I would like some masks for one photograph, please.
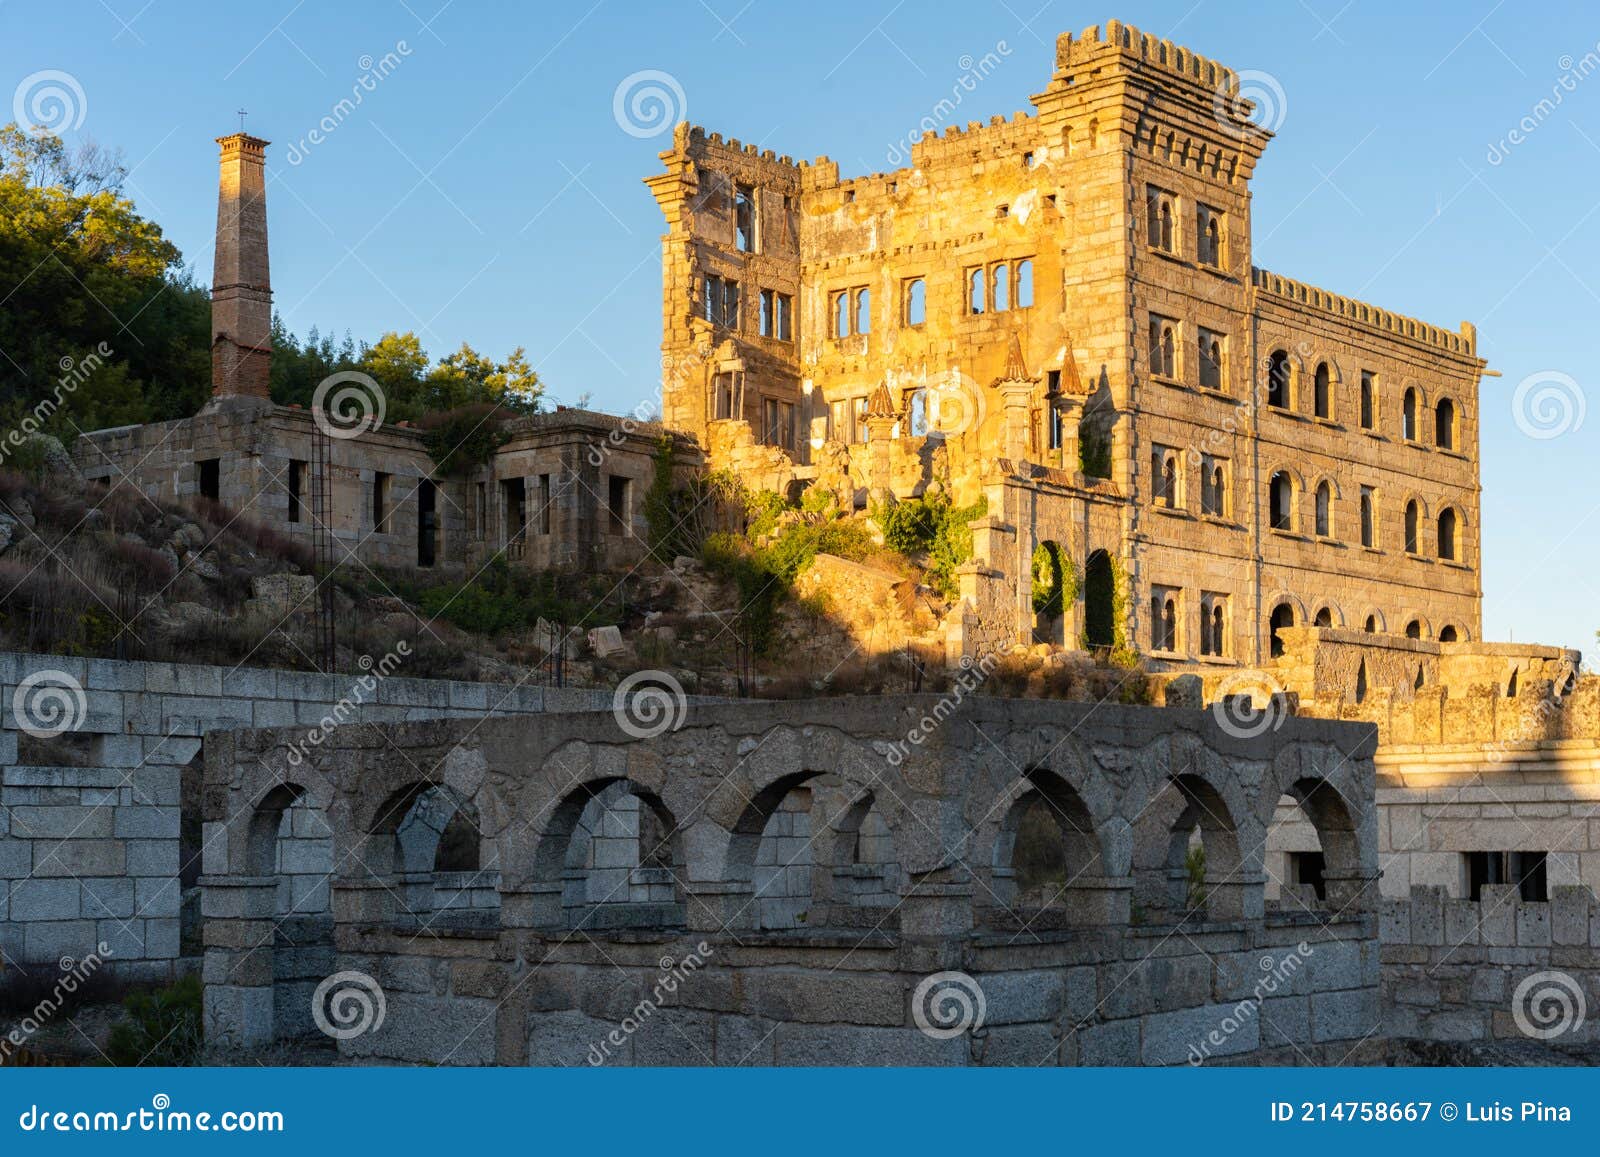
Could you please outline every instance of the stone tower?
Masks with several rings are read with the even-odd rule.
[[[213,394],[217,397],[269,397],[271,302],[264,178],[264,149],[270,142],[240,132],[216,139],[221,151],[212,299],[212,338]]]

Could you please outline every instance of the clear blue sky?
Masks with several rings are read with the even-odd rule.
[[[667,138],[625,133],[612,112],[619,81],[645,69],[669,73],[683,92],[689,120],[797,157],[832,156],[847,175],[888,169],[887,150],[951,91],[969,59],[1002,58],[961,109],[962,120],[1023,109],[1048,78],[1054,34],[1117,17],[1239,68],[1271,72],[1286,95],[1278,133],[1253,181],[1258,265],[1442,325],[1476,321],[1484,355],[1505,377],[1485,381],[1482,428],[1486,636],[1593,648],[1600,615],[1600,508],[1593,484],[1600,409],[1558,437],[1530,438],[1512,414],[1516,384],[1542,371],[1568,375],[1585,406],[1597,383],[1595,342],[1600,320],[1600,72],[1559,84],[1600,56],[1600,10],[1574,2],[1528,6],[1483,0],[1423,5],[1334,0],[1264,3],[1106,1],[1098,6],[1019,0],[932,3],[580,0],[562,5],[394,0],[354,3],[0,0],[0,97],[41,69],[67,71],[83,89],[81,133],[126,150],[133,194],[209,281],[216,176],[214,137],[234,129],[245,106],[249,130],[271,140],[269,202],[275,299],[289,326],[374,338],[385,329],[416,329],[435,357],[464,341],[497,356],[524,344],[555,399],[629,411],[653,396],[658,373],[660,215],[643,184]],[[289,154],[387,52],[400,62],[322,142]],[[1493,165],[1488,154],[1526,116],[1537,126]],[[1559,106],[1534,112],[1557,89]]]

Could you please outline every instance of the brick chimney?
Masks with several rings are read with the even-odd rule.
[[[219,191],[212,296],[212,354],[213,394],[216,398],[269,396],[271,301],[264,174],[264,149],[270,142],[239,132],[221,138]]]

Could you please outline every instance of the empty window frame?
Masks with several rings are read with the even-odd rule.
[[[1376,498],[1374,488],[1363,485],[1360,489],[1360,524],[1361,546],[1374,549],[1377,545]]]
[[[389,513],[391,476],[383,472],[374,472],[372,481],[371,502],[372,524],[375,532],[382,533],[386,531],[386,524]]]
[[[738,251],[751,253],[758,252],[758,215],[756,209],[755,191],[753,187],[745,184],[736,184],[734,200],[735,230],[735,244]]]
[[[1201,455],[1201,513],[1217,517],[1226,517],[1228,513],[1227,505],[1230,487],[1228,477],[1228,460],[1207,455]]]
[[[1149,323],[1149,357],[1152,376],[1176,380],[1178,375],[1177,354],[1178,321],[1152,314]]]
[[[1220,390],[1224,389],[1226,356],[1226,337],[1220,333],[1200,328],[1198,346],[1199,381],[1202,388]]]
[[[288,477],[288,498],[287,521],[291,523],[298,523],[302,521],[302,502],[307,463],[301,460],[291,460],[289,464]]]
[[[1152,501],[1156,506],[1167,509],[1179,509],[1182,505],[1182,485],[1181,454],[1173,448],[1154,444],[1151,456],[1152,484]]]
[[[1178,613],[1179,591],[1173,587],[1152,587],[1151,606],[1151,647],[1153,651],[1172,653],[1178,650]]]
[[[1168,254],[1177,254],[1177,241],[1175,225],[1176,211],[1176,200],[1172,193],[1154,186],[1147,186],[1147,236],[1150,247]]]
[[[765,444],[788,450],[793,450],[795,437],[794,406],[791,402],[772,398],[763,399],[763,439]]]
[[[967,313],[977,315],[987,312],[1008,312],[1012,310],[1031,308],[1034,301],[1033,268],[1031,257],[1013,261],[1003,261],[967,270],[966,291]]]
[[[760,293],[760,336],[783,341],[792,341],[792,296],[775,290],[765,289]]]
[[[631,512],[630,508],[631,478],[611,474],[608,478],[607,495],[607,508],[608,532],[613,535],[624,536],[631,534]]]
[[[740,288],[736,280],[708,274],[704,279],[703,312],[705,319],[715,325],[732,329],[739,328]]]
[[[922,326],[926,320],[926,283],[924,278],[918,277],[905,282],[903,293],[903,319],[906,326]]]
[[[1482,890],[1485,885],[1516,885],[1521,900],[1529,902],[1544,902],[1548,901],[1547,856],[1545,852],[1480,851],[1463,853],[1466,897],[1476,902],[1482,899]]]
[[[196,460],[199,493],[201,497],[215,501],[220,501],[220,458]]]
[[[1227,612],[1227,598],[1225,594],[1203,592],[1200,605],[1200,653],[1207,656],[1226,657],[1228,648],[1226,630]]]
[[[1197,242],[1197,258],[1201,264],[1214,268],[1222,268],[1224,260],[1225,217],[1221,210],[1199,203],[1196,214]]]
[[[538,493],[539,503],[538,522],[540,534],[547,535],[551,533],[553,521],[553,476],[547,473],[539,475],[539,488]]]
[[[869,288],[857,287],[833,292],[831,299],[832,338],[842,338],[855,334],[866,334],[870,332],[871,295]]]
[[[1364,370],[1361,372],[1360,401],[1360,425],[1363,430],[1375,430],[1377,411],[1377,385],[1375,373]]]
[[[731,370],[714,374],[712,382],[713,397],[712,402],[712,412],[714,420],[729,420],[741,417],[737,374]]]

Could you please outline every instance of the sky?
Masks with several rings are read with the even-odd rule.
[[[1276,133],[1252,181],[1257,265],[1448,328],[1471,319],[1494,376],[1482,383],[1484,637],[1594,649],[1600,621],[1600,494],[1592,483],[1600,413],[1592,413],[1600,300],[1600,8],[1579,3],[1508,4],[1501,0],[1430,4],[1334,0],[1080,4],[1009,0],[948,3],[745,0],[583,0],[557,5],[458,0],[183,2],[176,0],[0,0],[0,100],[67,119],[63,135],[122,149],[131,172],[127,190],[208,283],[216,212],[216,137],[245,126],[267,140],[274,301],[289,327],[372,340],[387,330],[415,330],[435,358],[466,342],[495,358],[523,345],[553,400],[630,413],[657,394],[662,218],[644,184],[680,118],[797,158],[832,157],[846,176],[896,168],[895,147],[984,60],[982,79],[962,95],[961,121],[1024,109],[1049,78],[1056,34],[1117,18],[1259,77]]]

